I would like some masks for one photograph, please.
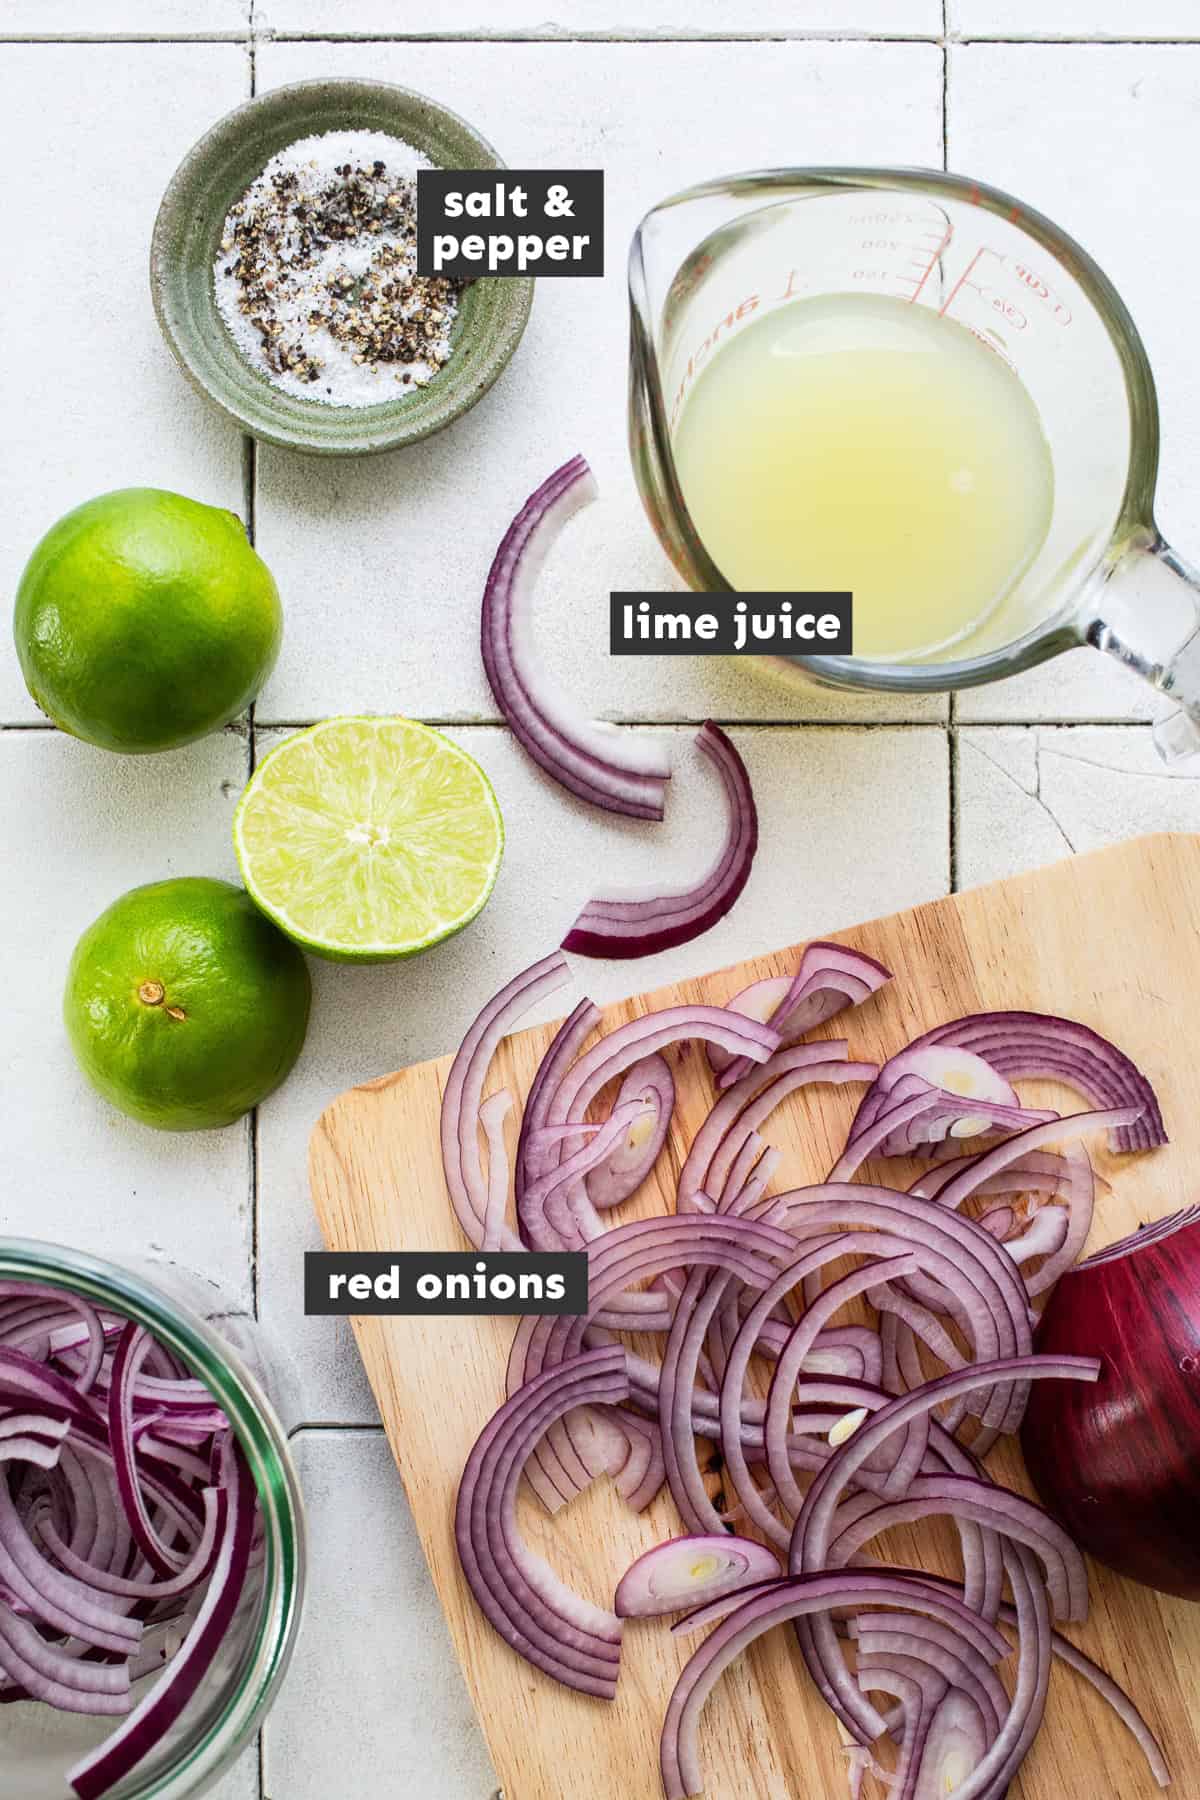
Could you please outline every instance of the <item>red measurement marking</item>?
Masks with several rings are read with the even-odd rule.
[[[962,288],[968,284],[978,289],[979,283],[969,283],[969,277],[984,256],[997,253],[985,246],[976,251],[967,266],[954,285],[939,311],[939,316],[945,316]]]
[[[1025,315],[1010,301],[999,296],[991,298],[992,309],[999,313],[1017,330],[1025,330],[1028,322]]]
[[[1042,299],[1049,299],[1050,291],[1045,282],[1033,271],[1021,263],[1015,263],[1013,267],[1019,279]]]
[[[1011,265],[1019,280],[1050,308],[1052,318],[1059,324],[1066,325],[1071,323],[1072,315],[1069,308],[1059,299],[1043,278],[1022,262],[1015,262]]]
[[[931,252],[923,267],[923,271],[911,297],[910,303],[916,303],[929,277],[952,238],[954,231],[953,224],[948,222],[944,232]],[[922,266],[918,260],[914,259],[916,266]],[[933,236],[933,232],[926,232],[925,236]],[[907,276],[900,279],[912,279]]]

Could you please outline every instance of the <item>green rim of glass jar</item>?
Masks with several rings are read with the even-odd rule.
[[[256,1483],[264,1526],[263,1586],[259,1614],[236,1680],[205,1730],[194,1738],[166,1773],[140,1780],[136,1771],[114,1791],[113,1800],[181,1800],[198,1794],[224,1774],[251,1742],[270,1707],[289,1664],[299,1630],[306,1582],[306,1526],[301,1490],[284,1428],[259,1383],[218,1334],[196,1314],[140,1275],[79,1251],[35,1240],[0,1237],[0,1280],[34,1281],[61,1288],[143,1325],[205,1384],[234,1427]]]

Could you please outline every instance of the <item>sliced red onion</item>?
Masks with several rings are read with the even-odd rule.
[[[1136,1108],[1119,1108],[1105,1111],[1079,1113],[1031,1127],[975,1159],[939,1189],[937,1199],[944,1206],[953,1210],[977,1191],[988,1179],[1013,1165],[1022,1163],[1029,1153],[1040,1149],[1044,1144],[1072,1140],[1093,1131],[1108,1130],[1111,1137],[1131,1129],[1137,1122],[1139,1115]]]
[[[614,1697],[622,1625],[616,1615],[587,1605],[522,1544],[516,1523],[516,1492],[524,1465],[547,1428],[581,1405],[617,1404],[629,1393],[624,1351],[615,1345],[584,1352],[531,1380],[500,1408],[481,1434],[468,1460],[459,1491],[455,1521],[456,1541],[466,1580],[481,1609],[517,1654],[567,1686],[603,1699]]]
[[[220,1546],[205,1597],[180,1650],[149,1695],[111,1738],[77,1764],[66,1777],[80,1800],[98,1800],[131,1771],[175,1723],[219,1653],[237,1610],[249,1567],[252,1540],[258,1515],[255,1485],[240,1446],[230,1438],[223,1459],[228,1470],[220,1489]]]
[[[837,1040],[779,1050],[731,1087],[717,1101],[693,1139],[680,1174],[677,1193],[677,1210],[682,1213],[698,1210],[713,1211],[721,1194],[711,1195],[713,1161],[751,1102],[766,1090],[770,1095],[751,1117],[747,1129],[754,1131],[788,1094],[811,1081],[870,1080],[874,1064],[849,1064],[847,1043]]]
[[[585,997],[562,1023],[537,1070],[526,1102],[517,1149],[515,1184],[518,1221],[526,1185],[558,1160],[542,1134],[548,1127],[549,1110],[567,1072],[590,1034],[601,1022],[601,1010]]]
[[[614,1609],[619,1617],[656,1617],[685,1610],[766,1579],[777,1578],[783,1571],[776,1555],[755,1541],[721,1533],[713,1535],[689,1535],[659,1544],[636,1560],[625,1573],[616,1590]]]
[[[1087,1596],[1081,1555],[1059,1525],[1033,1503],[988,1481],[977,1458],[1021,1421],[1030,1382],[1048,1376],[1096,1379],[1094,1359],[1030,1355],[1034,1282],[1053,1281],[1086,1236],[1093,1200],[1091,1164],[1074,1144],[1054,1156],[1039,1147],[1097,1126],[1128,1130],[1142,1101],[1067,1120],[1021,1106],[1003,1042],[921,1039],[883,1069],[849,1064],[844,1043],[778,1048],[789,989],[754,990],[746,1009],[677,1008],[635,1019],[584,1051],[600,1015],[584,1001],[560,1029],[534,1080],[517,1150],[517,1191],[523,1238],[587,1248],[590,1304],[583,1317],[525,1319],[513,1339],[508,1400],[477,1445],[474,1492],[458,1514],[481,1606],[525,1658],[581,1692],[612,1697],[619,1654],[619,1618],[582,1601],[525,1548],[515,1523],[521,1473],[553,1510],[606,1470],[632,1505],[647,1505],[665,1478],[693,1536],[649,1551],[622,1580],[617,1613],[666,1613],[715,1582],[714,1597],[677,1627],[718,1626],[697,1659],[737,1626],[749,1642],[767,1617],[794,1618],[801,1652],[823,1696],[855,1738],[854,1775],[861,1776],[881,1732],[897,1744],[896,1800],[932,1800],[953,1784],[956,1800],[1002,1800],[1043,1719],[1054,1641],[1049,1614],[1083,1617]],[[872,1154],[914,1149],[949,1134],[1021,1130],[997,1149],[938,1164],[907,1194],[840,1180],[763,1199],[778,1157],[758,1132],[775,1105],[809,1079],[871,1081],[840,1176]],[[675,1087],[661,1050],[691,1037],[719,1045],[730,1081],[694,1140],[679,1181],[678,1214],[607,1230],[600,1212],[634,1191],[663,1144]],[[854,1567],[880,1532],[945,1513],[955,1522],[964,1563],[961,1587],[907,1573]],[[692,1659],[663,1734],[667,1793],[684,1794],[689,1673],[702,1680]],[[1020,1640],[1012,1703],[992,1668],[1007,1648],[994,1630],[1007,1578]],[[772,1551],[754,1543],[744,1563],[729,1525],[745,1517],[789,1555],[792,1577],[778,1578]],[[140,1450],[165,1428],[140,1382],[132,1384],[133,1438]],[[609,1342],[611,1331],[667,1332],[662,1366]],[[717,1444],[726,1492],[712,1501],[695,1451],[697,1436]],[[475,1033],[470,1142],[496,1122],[480,1114],[482,1033]],[[1114,1688],[1111,1697],[1159,1771],[1162,1755],[1133,1706]],[[831,1322],[859,1294],[879,1308],[880,1330]],[[649,1096],[657,1142],[639,1159],[627,1134]],[[775,1364],[766,1403],[745,1390],[753,1356]],[[968,1195],[1002,1200],[981,1225],[955,1212]],[[62,1400],[24,1382],[10,1393],[11,1409]],[[186,1457],[190,1413],[174,1409],[169,1440]],[[822,1269],[850,1254],[866,1260],[822,1289]],[[968,1451],[949,1432],[975,1412],[981,1428]],[[872,1604],[904,1609],[845,1622],[834,1613]],[[611,1082],[621,1084],[604,1120],[588,1119]],[[107,1350],[95,1377],[98,1396],[113,1386]],[[857,1671],[848,1667],[838,1638],[857,1636]],[[927,1381],[923,1345],[950,1373]],[[1044,1043],[1036,1073],[1064,1073]],[[16,1328],[35,1335],[47,1322],[31,1311]],[[836,1584],[866,1580],[891,1589],[853,1590]],[[96,1424],[70,1421],[85,1444]],[[917,1603],[932,1593],[946,1612]]]
[[[0,1348],[0,1404],[33,1400],[36,1404],[63,1410],[72,1421],[96,1421],[102,1416],[94,1401],[80,1392],[74,1384],[53,1368],[14,1348]]]
[[[892,979],[890,972],[873,958],[847,947],[816,940],[805,947],[795,977],[770,978],[751,984],[726,1004],[732,1009],[763,1020],[777,1030],[785,1047],[848,1008],[859,1005]],[[718,1085],[722,1090],[749,1072],[743,1061],[732,1062],[718,1049],[709,1049],[709,1061],[720,1077]]]
[[[1005,1248],[1018,1266],[1039,1257],[1052,1255],[1061,1251],[1066,1241],[1071,1222],[1070,1213],[1066,1208],[1050,1204],[1037,1210],[1023,1232],[1005,1241]]]
[[[124,1714],[130,1710],[130,1679],[128,1663],[109,1665],[86,1662],[48,1642],[32,1625],[8,1606],[0,1603],[0,1665],[11,1679],[20,1685],[23,1697],[42,1702],[62,1711],[98,1716]]]
[[[0,1581],[17,1602],[59,1635],[79,1638],[91,1646],[125,1656],[135,1650],[143,1632],[140,1621],[124,1617],[105,1597],[60,1571],[42,1557],[17,1512],[7,1480],[0,1480]]]
[[[570,1066],[544,1108],[544,1124],[582,1123],[591,1105],[608,1083],[623,1075],[633,1064],[687,1039],[721,1043],[735,1054],[745,1054],[756,1062],[764,1062],[779,1047],[776,1035],[767,1027],[716,1007],[681,1005],[633,1019],[604,1036]],[[603,1233],[607,1229],[588,1196],[581,1177],[570,1184],[565,1197],[575,1221],[577,1240],[556,1247],[573,1249]]]
[[[1032,1343],[1027,1295],[1016,1268],[1001,1247],[971,1220],[964,1219],[932,1202],[867,1185],[839,1183],[798,1190],[760,1202],[751,1215],[806,1235],[849,1224],[887,1231],[946,1258],[944,1282],[960,1303],[979,1362],[1013,1354],[1027,1355]],[[999,1430],[1016,1431],[1023,1413],[1025,1393],[1019,1383],[1009,1391],[997,1386],[981,1415],[986,1431],[974,1448],[983,1455]]]
[[[761,1531],[784,1548],[790,1540],[790,1532],[766,1505],[754,1484],[735,1424],[743,1409],[745,1379],[761,1327],[780,1300],[810,1274],[845,1254],[860,1252],[882,1259],[899,1247],[900,1255],[872,1269],[857,1271],[846,1289],[830,1289],[835,1298],[823,1309],[832,1315],[858,1282],[860,1291],[893,1273],[918,1266],[905,1245],[880,1233],[862,1232],[816,1245],[790,1264],[764,1287],[744,1321],[731,1348],[721,1388],[721,1443],[730,1479],[747,1515]],[[819,1304],[802,1315],[807,1324],[806,1340],[797,1342],[791,1332],[773,1374],[764,1431],[768,1462],[779,1499],[791,1517],[800,1503],[791,1473],[787,1437],[794,1377],[825,1323]],[[664,1361],[664,1377],[681,1322],[677,1315]],[[696,1463],[691,1448],[682,1465],[689,1476]],[[701,1305],[708,1309],[717,1302],[710,1293]],[[678,1441],[680,1435],[678,1418],[670,1434]],[[781,1475],[792,1500],[779,1487]],[[789,1365],[780,1379],[780,1366]]]
[[[476,1248],[482,1248],[488,1204],[488,1190],[478,1144],[479,1111],[486,1077],[498,1044],[523,1014],[569,979],[569,968],[558,953],[541,960],[506,984],[483,1009],[470,1028],[452,1064],[443,1094],[441,1118],[441,1140],[444,1174],[455,1214],[469,1242]],[[522,1248],[519,1238],[505,1225],[500,1234],[501,1248],[510,1251]]]
[[[988,1724],[977,1703],[959,1688],[950,1690],[941,1700],[931,1719],[912,1792],[914,1800],[943,1800],[965,1786],[968,1778],[980,1765],[989,1747]]]
[[[486,675],[497,703],[515,736],[543,769],[575,795],[607,810],[657,820],[663,816],[665,785],[670,773],[663,745],[649,735],[583,719],[542,668],[533,637],[532,604],[537,578],[549,549],[565,522],[597,493],[586,459],[577,455],[561,466],[528,498],[501,541],[486,581],[481,618],[481,648]]]
[[[0,1283],[0,1703],[31,1701],[90,1716],[125,1716],[125,1724],[69,1776],[78,1795],[96,1800],[140,1764],[173,1725],[222,1643],[242,1586],[258,1512],[253,1481],[210,1394],[137,1326],[49,1287]],[[230,1549],[230,1514],[238,1493],[247,1557]],[[134,1712],[131,1683],[152,1672],[161,1677],[147,1701]],[[164,1673],[163,1632],[169,1630],[179,1650]]]
[[[989,1131],[1019,1132],[1032,1125],[1053,1120],[1058,1116],[1049,1110],[1031,1109],[973,1096],[968,1105],[956,1094],[929,1086],[922,1077],[911,1076],[889,1092],[888,1104],[850,1138],[829,1179],[847,1180],[872,1156],[908,1156],[954,1135],[976,1136]]]
[[[608,1309],[633,1282],[650,1279],[681,1264],[728,1268],[760,1286],[774,1272],[768,1257],[785,1253],[792,1247],[787,1234],[740,1219],[719,1219],[696,1216],[682,1219],[669,1217],[634,1222],[616,1228],[589,1249],[589,1309],[582,1318],[545,1316],[523,1319],[515,1336],[509,1365],[508,1390],[511,1396],[545,1368],[576,1356],[592,1323],[608,1322]],[[564,1501],[585,1490],[594,1474],[579,1454],[570,1431],[554,1425],[534,1451],[535,1461],[546,1481],[537,1487],[540,1496],[544,1486]],[[661,1292],[646,1297],[662,1311],[646,1318],[645,1329],[666,1329],[671,1313]],[[647,1366],[648,1389],[639,1399],[658,1405],[658,1373]]]
[[[715,1151],[704,1175],[705,1188],[721,1210],[731,1209],[733,1199],[743,1187],[748,1171],[739,1165],[739,1160],[748,1149],[754,1152],[757,1130],[790,1093],[815,1082],[842,1085],[871,1079],[875,1064],[843,1061],[838,1060],[812,1061],[781,1071],[772,1082],[743,1108]],[[788,1052],[771,1061],[782,1065]],[[790,1053],[799,1059],[801,1051]],[[740,1085],[729,1093],[740,1092]],[[817,1046],[804,1046],[809,1051]]]
[[[765,1023],[770,1022],[793,985],[791,976],[783,975],[759,979],[740,990],[724,1003],[728,1009]],[[715,1074],[722,1075],[731,1068],[735,1059],[719,1047],[709,1046],[706,1052],[708,1062]],[[787,1045],[803,1035],[802,1031],[791,1033],[780,1032],[781,1043]],[[749,1070],[740,1068],[733,1079],[739,1078]],[[718,1086],[728,1085],[719,1081]]]
[[[1126,1726],[1140,1746],[1156,1783],[1164,1788],[1170,1785],[1170,1774],[1161,1746],[1138,1709],[1122,1688],[1101,1668],[1056,1631],[1052,1637],[1053,1654],[1089,1682]],[[1000,1618],[1007,1623],[1016,1623],[1016,1616],[1012,1608],[1004,1604],[1000,1610]]]
[[[984,1748],[999,1732],[1009,1708],[1009,1697],[994,1668],[994,1658],[989,1658],[933,1620],[916,1615],[901,1617],[887,1613],[862,1613],[848,1621],[847,1631],[862,1655],[911,1660],[939,1679],[941,1693],[948,1685],[966,1694],[976,1709],[988,1738]]]
[[[1023,1379],[1097,1379],[1100,1363],[1087,1358],[1023,1356],[940,1378],[882,1408],[839,1449],[813,1480],[793,1529],[788,1562],[793,1573],[827,1567],[840,1499],[849,1481],[895,1430],[977,1382],[978,1386],[1009,1383],[1019,1372]],[[983,1482],[949,1476],[940,1478],[944,1486],[927,1496],[926,1514],[946,1510],[1019,1540],[1012,1553],[1020,1561],[1025,1538],[1034,1538],[1045,1555],[1063,1616],[1086,1614],[1087,1586],[1081,1556],[1047,1516],[1017,1496]],[[869,1741],[885,1728],[881,1717],[858,1693],[846,1672],[829,1620],[814,1618],[802,1637],[801,1648],[811,1672],[851,1728],[865,1732]],[[945,1507],[937,1493],[952,1493],[956,1505]],[[875,1519],[891,1513],[887,1505],[874,1509]],[[853,1538],[847,1538],[846,1556],[853,1554]]]
[[[504,1123],[514,1103],[510,1091],[503,1089],[491,1095],[481,1104],[478,1117],[488,1145],[487,1197],[483,1222],[482,1251],[487,1252],[499,1251],[503,1240],[508,1196],[509,1168],[504,1138]]]
[[[586,1178],[587,1191],[593,1206],[599,1211],[609,1210],[634,1195],[656,1162],[668,1134],[675,1103],[675,1084],[668,1064],[661,1055],[654,1055],[633,1066],[624,1078],[613,1109],[628,1101],[639,1101],[645,1110],[642,1117],[634,1120],[625,1138],[602,1164],[591,1171]]]
[[[522,1196],[519,1219],[522,1239],[536,1250],[549,1251],[577,1247],[578,1240],[576,1224],[569,1209],[569,1190],[581,1177],[607,1163],[645,1119],[653,1130],[653,1111],[638,1098],[618,1105],[606,1121],[597,1126],[579,1124],[569,1128],[569,1136],[583,1136],[586,1141],[563,1162],[526,1186]],[[554,1133],[561,1128],[551,1127],[546,1130]]]
[[[836,1513],[828,1547],[820,1566],[839,1567],[851,1563],[860,1549],[888,1529],[940,1515],[969,1520],[1012,1539],[1032,1550],[1043,1564],[1057,1617],[1085,1620],[1087,1609],[1087,1582],[1082,1556],[1066,1532],[1039,1505],[975,1477],[916,1475],[907,1483],[903,1499],[891,1501],[865,1495],[863,1508],[847,1523]]]
[[[178,1574],[185,1560],[183,1555],[164,1542],[154,1525],[147,1510],[137,1469],[137,1453],[132,1432],[132,1388],[154,1341],[142,1327],[129,1323],[122,1334],[114,1362],[113,1383],[110,1391],[108,1425],[119,1494],[135,1540],[143,1554],[159,1576],[168,1579]]]
[[[79,1338],[85,1351],[76,1385],[85,1393],[93,1386],[104,1356],[106,1332],[104,1323],[96,1309],[81,1297],[65,1292],[50,1294],[36,1284],[2,1280],[0,1284],[0,1344],[12,1344],[19,1347],[28,1325],[22,1327],[11,1306],[12,1301],[26,1301],[34,1313],[40,1315],[41,1329],[49,1331],[52,1348],[56,1348],[55,1337],[68,1327],[73,1338]]]
[[[818,1474],[805,1500],[793,1531],[789,1555],[792,1571],[826,1566],[835,1517],[844,1525],[848,1516],[860,1517],[877,1506],[868,1496],[861,1507],[841,1502],[841,1496],[889,1435],[966,1387],[971,1374],[943,1377],[877,1411],[870,1422],[851,1437]],[[799,1631],[803,1657],[828,1700],[849,1728],[870,1741],[883,1729],[878,1712],[860,1697],[844,1666],[832,1629],[826,1620],[815,1619]],[[1023,1357],[1016,1363],[997,1362],[981,1370],[986,1385],[1004,1380],[1004,1370],[1027,1369],[1030,1378],[1069,1377],[1095,1380],[1099,1365],[1090,1359]],[[1046,1540],[1050,1554],[1060,1557],[1055,1566],[1061,1603],[1067,1612],[1086,1605],[1086,1581],[1080,1561],[1061,1540],[1050,1541],[1048,1520]],[[1005,1500],[1019,1507],[1019,1497],[992,1490],[988,1503],[1003,1512]],[[1011,1549],[1020,1570],[1027,1552],[1018,1544]],[[1028,1516],[1022,1514],[1017,1525],[1042,1532],[1041,1524],[1031,1528]],[[994,1518],[982,1520],[989,1530],[997,1529]],[[1039,1593],[1042,1587],[1034,1565],[1030,1564]],[[982,1500],[982,1487],[972,1495],[972,1503]],[[932,1501],[928,1510],[936,1512],[939,1505]],[[1005,1547],[1006,1568],[1011,1562]]]
[[[757,814],[749,778],[742,759],[727,735],[711,721],[704,723],[694,741],[721,776],[728,814],[725,842],[709,873],[687,889],[651,890],[639,896],[594,897],[579,914],[561,946],[566,951],[595,957],[632,958],[657,952],[698,938],[730,910],[747,883],[758,842]]]
[[[204,1491],[205,1513],[204,1530],[180,1573],[166,1580],[129,1579],[93,1565],[73,1551],[59,1535],[51,1518],[40,1520],[38,1533],[46,1548],[68,1573],[103,1592],[139,1600],[157,1602],[188,1594],[210,1576],[218,1553],[221,1523],[218,1489],[210,1488]]]
[[[847,1326],[826,1329],[819,1334],[803,1363],[802,1374],[840,1377],[878,1387],[882,1378],[882,1349],[878,1332],[866,1326]],[[766,1321],[759,1337],[758,1352],[777,1359],[789,1329],[778,1322]]]
[[[928,1045],[949,1045],[984,1058],[994,1071],[1008,1079],[1047,1077],[1073,1087],[1097,1109],[1138,1108],[1123,1125],[1114,1128],[1110,1142],[1115,1150],[1149,1149],[1168,1141],[1154,1089],[1133,1062],[1104,1037],[1077,1021],[1032,1012],[1012,1011],[974,1014],[937,1027],[915,1040],[900,1057]],[[852,1129],[852,1137],[877,1115],[895,1078],[895,1057],[884,1069],[862,1103]]]
[[[921,1578],[908,1574],[857,1571],[803,1576],[772,1584],[754,1593],[721,1621],[694,1653],[681,1674],[669,1702],[660,1745],[660,1763],[666,1800],[686,1800],[704,1791],[698,1752],[698,1723],[706,1699],[722,1673],[755,1640],[777,1624],[812,1615],[827,1615],[836,1608],[880,1604],[928,1614],[956,1632],[976,1634],[984,1623],[946,1591]],[[998,1657],[1008,1652],[1003,1638],[994,1646]],[[701,1624],[706,1607],[695,1618]]]

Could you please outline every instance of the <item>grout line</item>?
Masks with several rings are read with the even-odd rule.
[[[666,44],[784,43],[963,46],[1067,47],[1085,49],[1144,47],[1200,47],[1200,36],[1118,37],[1037,36],[898,33],[892,35],[845,32],[740,33],[728,31],[675,37],[626,34],[556,34],[529,32],[522,34],[355,33],[255,32],[251,28],[225,33],[0,33],[0,45],[125,45],[309,43],[562,44]]]
[[[15,33],[0,33],[0,45],[80,45],[84,46],[113,45],[246,44],[250,37],[249,27],[235,32],[178,34],[123,33],[118,32],[93,34]]]
[[[259,33],[259,42],[286,43],[332,43],[547,44],[696,44],[734,42],[767,43],[787,42],[841,44],[924,44],[1048,46],[1090,48],[1167,45],[1200,45],[1200,36],[1154,37],[1080,37],[1069,34],[1035,36],[951,33],[947,26],[941,36],[917,32],[879,33],[846,31],[742,32],[727,30],[679,35],[611,32],[555,32],[533,28],[525,31],[461,33],[431,31],[399,33],[276,30]]]
[[[269,30],[261,34],[260,41],[278,43],[313,42],[373,43],[377,42],[530,44],[683,44],[737,42],[763,43],[796,42],[820,43],[937,44],[942,39],[927,33],[913,32],[879,33],[847,31],[747,31],[725,30],[676,34],[664,33],[556,31],[532,27],[526,30],[468,33],[421,31],[391,33],[378,31],[358,32]]]
[[[941,719],[856,720],[850,719],[738,718],[707,714],[696,718],[651,719],[606,721],[623,730],[674,730],[697,729],[707,721],[732,730],[778,729],[875,731],[894,730],[943,731],[946,723]],[[508,727],[503,719],[466,719],[459,717],[428,717],[419,721],[435,729],[451,729],[507,731]],[[259,730],[304,730],[320,721],[312,719],[258,719],[257,724]],[[1104,721],[1117,725],[1121,721]]]
[[[952,722],[947,730],[948,754],[948,872],[949,893],[956,893],[959,889],[959,853],[957,815],[959,788],[959,735],[957,725]]]
[[[942,138],[942,166],[944,171],[949,171],[949,85],[950,55],[948,31],[949,27],[948,14],[949,0],[942,0],[943,35],[942,44],[941,132]]]
[[[958,781],[957,693],[951,692],[948,698],[948,713],[946,725],[948,814],[947,874],[949,891],[954,894],[958,887],[957,797]],[[944,171],[949,171],[949,91],[950,69],[949,26],[949,0],[942,0],[942,23],[943,29],[942,58],[941,118],[942,167]]]
[[[741,730],[786,729],[871,732],[892,731],[947,731],[947,720],[909,719],[882,720],[769,718],[753,719],[705,715],[726,729]],[[955,714],[955,729],[1034,729],[1073,730],[1077,729],[1152,730],[1153,720],[1098,716],[1065,719],[1008,717],[960,718]],[[672,730],[695,729],[705,722],[703,718],[662,720],[652,719],[608,721],[623,730]],[[436,729],[507,731],[503,719],[431,718],[420,721]],[[255,716],[254,733],[279,730],[299,731],[310,728],[318,719],[266,719]],[[48,720],[0,721],[0,733],[55,732],[59,729]]]
[[[259,1320],[261,1303],[261,1211],[260,1178],[261,1148],[259,1107],[251,1108],[249,1124],[249,1160],[251,1291],[254,1319]],[[257,526],[257,442],[247,433],[242,439],[242,479],[245,525],[249,542],[255,545]],[[266,1720],[257,1732],[255,1743],[255,1772],[258,1800],[266,1800]],[[248,80],[249,96],[253,98],[256,91],[256,47],[253,31],[254,0],[248,0],[247,28]],[[251,701],[247,716],[247,780],[253,775],[257,758],[255,703]]]
[[[347,1422],[324,1420],[306,1420],[291,1428],[287,1433],[287,1440],[289,1444],[305,1433],[341,1431],[364,1435],[382,1436],[384,1432],[383,1424],[358,1421]]]
[[[253,1107],[250,1113],[249,1140],[249,1166],[251,1289],[254,1317],[258,1320],[260,1309],[260,1259],[261,1237],[260,1166],[260,1131],[259,1108]],[[257,514],[257,444],[253,437],[247,434],[241,439],[241,465],[244,521],[248,540],[253,547],[256,542]],[[254,774],[257,758],[256,707],[252,700],[247,712],[247,781]],[[256,58],[253,36],[248,39],[248,80],[249,98],[256,93]],[[252,21],[252,5],[247,22]]]
[[[1159,37],[1113,36],[1080,38],[1068,34],[1035,36],[972,34],[953,34],[948,40],[956,45],[998,45],[1039,46],[1087,48],[1175,46],[1195,46],[1200,44],[1200,37],[1192,36]]]
[[[1003,729],[1032,730],[1043,728],[1053,730],[1101,729],[1127,731],[1131,730],[1153,731],[1155,721],[1144,719],[1115,719],[1111,717],[1094,717],[1074,719],[1018,718],[1003,717],[959,719],[956,712],[955,730],[999,730]]]

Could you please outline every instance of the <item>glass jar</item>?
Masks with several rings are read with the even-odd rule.
[[[145,1275],[60,1246],[0,1236],[0,1281],[33,1282],[65,1290],[141,1324],[204,1384],[235,1430],[257,1487],[263,1534],[263,1558],[252,1572],[220,1652],[173,1728],[128,1777],[111,1790],[110,1800],[191,1800],[209,1788],[253,1741],[285,1674],[298,1635],[305,1585],[307,1537],[299,1482],[276,1404],[288,1414],[291,1399],[286,1373],[272,1360],[256,1322],[226,1305],[218,1287],[171,1265],[147,1262]],[[120,1720],[67,1715],[34,1701],[0,1708],[0,1796],[23,1800],[68,1800],[67,1770],[120,1726]]]

